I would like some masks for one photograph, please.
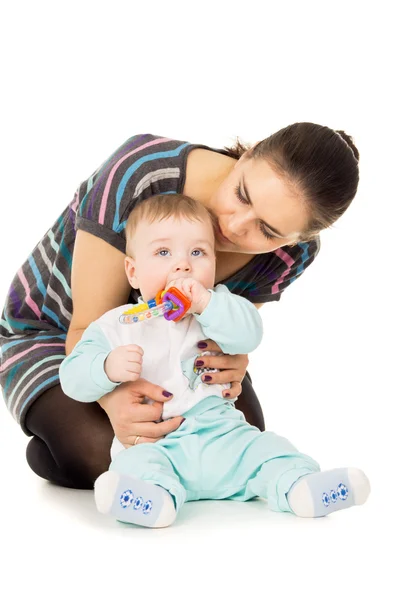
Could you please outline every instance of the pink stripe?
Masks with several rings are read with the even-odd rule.
[[[270,291],[274,294],[279,292],[279,287],[291,270],[292,265],[294,265],[294,259],[282,249],[278,248],[274,253],[285,262],[288,267],[282,274],[272,287]]]
[[[39,347],[55,347],[64,346],[64,344],[62,343],[55,343],[53,344],[36,344],[24,351],[16,355],[4,362],[0,368],[0,372],[1,372],[6,369],[7,366],[13,363],[20,358]]]
[[[41,314],[41,312],[39,308],[30,295],[30,288],[25,276],[23,273],[22,268],[18,271],[18,275],[23,286],[25,290],[26,295],[25,300],[27,304],[32,310],[40,320]]]
[[[79,188],[76,192],[75,196],[75,200],[71,207],[71,208],[76,214],[76,209],[78,205],[79,197],[79,195],[80,185]]]
[[[147,143],[137,148],[125,155],[115,164],[110,173],[105,187],[101,203],[99,215],[99,223],[104,225],[104,221],[110,187],[112,183],[113,177],[116,171],[120,165],[124,161],[129,157],[138,152],[148,147],[162,143],[171,140],[168,138],[160,138]]]

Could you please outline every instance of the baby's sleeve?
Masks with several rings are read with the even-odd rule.
[[[113,391],[118,384],[110,381],[105,372],[104,363],[109,353],[112,349],[110,342],[104,334],[100,326],[94,321],[85,331],[81,339],[76,345],[72,352],[64,359],[60,366],[59,374],[61,387],[64,393],[71,398],[83,402],[93,402],[98,400],[107,393]]]
[[[210,290],[211,298],[205,310],[200,315],[193,313],[201,326],[206,337],[215,341],[220,347],[224,353],[233,354],[245,354],[251,352],[257,348],[262,340],[263,328],[261,316],[255,306],[246,299],[230,292],[225,285],[218,284],[214,290]]]

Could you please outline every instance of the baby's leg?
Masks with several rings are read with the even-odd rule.
[[[356,505],[364,504],[370,492],[370,485],[366,476],[361,470],[354,468],[341,468],[303,476],[292,486],[287,495],[287,500],[292,512],[298,516],[305,517],[318,517],[325,516],[332,512]]]
[[[299,453],[289,441],[271,432],[258,433],[260,434],[245,449],[238,459],[240,465],[246,463],[249,475],[245,489],[240,493],[236,499],[247,499],[255,495],[268,499],[268,503],[271,509],[277,511],[289,511],[301,517],[320,517],[341,509],[364,503],[369,495],[370,489],[368,480],[364,473],[357,469],[337,469],[320,473],[318,464],[308,456]],[[257,461],[258,469],[254,470],[253,460]]]
[[[162,450],[162,447],[154,444],[141,444],[125,450],[116,455],[110,466],[110,470],[102,474],[95,483],[95,499],[98,510],[106,514],[111,514],[121,521],[148,527],[164,527],[169,525],[175,520],[177,512],[185,500],[186,495],[185,491],[173,469],[172,463]]]

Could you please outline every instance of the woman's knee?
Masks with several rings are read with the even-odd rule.
[[[81,451],[77,454],[72,447],[70,453],[61,451],[60,447],[57,447],[54,455],[43,440],[35,436],[28,443],[26,451],[26,457],[28,465],[36,475],[53,483],[60,486],[78,489],[92,489],[94,483],[98,476],[108,469],[110,461],[109,450],[101,450],[95,453],[87,454]]]
[[[98,404],[84,404],[76,402],[64,395],[59,385],[39,397],[26,415],[26,424],[29,430],[35,436],[28,445],[27,452],[27,461],[32,470],[40,476],[60,485],[82,489],[92,489],[95,479],[102,473],[108,469],[110,462],[110,448],[113,437],[112,427],[106,414]]]

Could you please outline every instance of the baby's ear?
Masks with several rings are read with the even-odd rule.
[[[134,259],[126,255],[124,265],[125,263],[125,269],[126,275],[131,286],[135,289],[139,289],[139,286],[136,279],[135,274],[135,263]]]

